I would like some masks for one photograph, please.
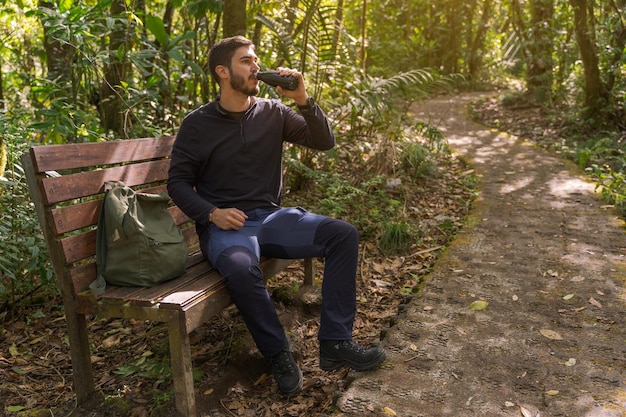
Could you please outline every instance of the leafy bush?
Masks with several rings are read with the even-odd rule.
[[[597,180],[596,189],[600,187],[602,197],[608,202],[615,205],[621,213],[622,217],[626,217],[626,175],[623,171],[614,171],[609,165],[600,166],[595,164],[586,170]]]
[[[411,131],[410,139],[413,140],[401,144],[401,166],[407,174],[415,180],[417,180],[424,176],[433,176],[438,174],[437,159],[442,154],[449,153],[449,149],[442,132],[435,127],[427,123],[418,122]]]
[[[383,233],[379,241],[379,247],[382,253],[388,256],[397,255],[406,252],[417,240],[414,233],[412,232],[409,224],[405,221],[401,221],[399,222],[388,222],[385,224]]]
[[[8,162],[4,176],[0,178],[0,302],[3,310],[23,299],[27,295],[32,294],[41,287],[56,288],[52,283],[54,275],[50,264],[45,243],[29,194],[19,157],[27,145],[12,140],[13,138],[5,132],[4,138],[9,140],[6,144],[8,152]]]

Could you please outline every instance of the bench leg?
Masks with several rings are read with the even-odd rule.
[[[69,303],[65,303],[66,320],[67,324],[74,383],[74,388],[77,398],[77,403],[80,404],[90,397],[95,391],[89,343],[85,315],[76,313],[75,306]]]
[[[172,316],[168,324],[171,365],[171,369],[174,386],[176,407],[182,416],[196,417],[195,393],[193,379],[191,354],[189,336],[186,330],[184,313],[178,312]]]
[[[312,286],[314,282],[314,277],[315,273],[314,268],[314,258],[306,258],[303,260],[304,266],[304,285],[310,285]]]

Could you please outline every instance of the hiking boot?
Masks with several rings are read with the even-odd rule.
[[[293,394],[298,392],[302,389],[303,383],[303,376],[301,371],[293,357],[292,353],[288,350],[284,350],[279,353],[269,358],[269,362],[272,373],[278,385],[280,391],[285,394]]]
[[[327,340],[325,341],[320,341],[320,358],[319,365],[322,370],[331,371],[338,369],[345,365],[357,371],[364,371],[372,369],[381,364],[386,358],[386,354],[383,348],[377,347],[366,349],[351,340],[337,341]]]

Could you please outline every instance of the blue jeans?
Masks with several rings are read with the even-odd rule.
[[[354,226],[343,221],[311,213],[299,207],[270,210],[259,209],[246,212],[248,219],[240,230],[222,230],[212,224],[200,237],[202,251],[211,264],[219,271],[228,287],[233,302],[239,310],[260,352],[267,357],[275,355],[286,347],[285,333],[264,283],[259,263],[261,256],[288,259],[320,257],[325,259],[322,289],[322,303],[318,339],[323,340],[351,340],[356,307],[356,290],[355,278],[358,260],[358,232]]]

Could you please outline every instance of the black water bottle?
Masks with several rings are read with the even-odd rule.
[[[276,71],[259,71],[254,74],[258,80],[262,81],[267,84],[274,87],[279,86],[287,90],[297,90],[299,82],[297,77],[291,76],[283,76],[279,75]]]

